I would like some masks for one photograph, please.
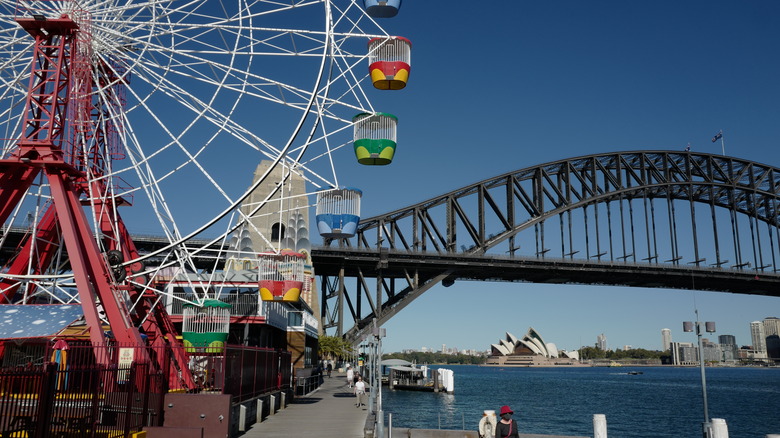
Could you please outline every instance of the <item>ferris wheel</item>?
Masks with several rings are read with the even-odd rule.
[[[358,165],[353,152],[355,127],[384,116],[372,106],[373,88],[398,89],[399,82],[369,74],[368,63],[377,61],[376,41],[388,41],[387,48],[403,40],[390,37],[362,3],[354,0],[208,0],[104,1],[0,0],[0,130],[2,137],[0,214],[3,224],[0,251],[15,254],[6,260],[0,276],[0,300],[29,303],[70,303],[79,302],[77,263],[94,264],[93,244],[107,262],[109,278],[142,292],[154,287],[147,280],[180,270],[196,271],[194,258],[224,260],[227,243],[247,217],[246,200],[261,184],[278,187],[255,208],[274,197],[286,199],[284,180],[294,175],[305,180],[308,193],[293,195],[307,203],[312,193],[342,186],[337,173],[340,165]],[[151,235],[164,241],[163,247],[147,254],[134,247],[129,235]],[[120,293],[127,301],[116,306],[135,308],[144,293]],[[93,280],[102,274],[88,266],[83,278]],[[257,164],[265,160],[271,164],[253,180]],[[92,242],[72,238],[89,230]],[[74,248],[84,252],[82,261],[74,260]],[[370,161],[364,149],[359,158]],[[168,293],[161,287],[154,294]]]

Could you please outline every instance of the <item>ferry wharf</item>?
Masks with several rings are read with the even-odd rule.
[[[316,436],[320,438],[374,438],[376,417],[369,406],[355,407],[356,399],[346,381],[345,373],[334,372],[332,378],[324,377],[324,383],[317,389],[306,395],[297,397],[284,408],[269,416],[261,422],[253,424],[240,438],[287,438],[291,436]],[[475,423],[475,430],[414,429],[393,427],[391,438],[479,438]],[[584,438],[567,436],[520,434],[520,438]]]

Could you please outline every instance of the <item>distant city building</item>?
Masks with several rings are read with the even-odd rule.
[[[693,365],[698,364],[698,348],[691,343],[672,342],[670,346],[670,350],[672,354],[672,365]]]
[[[632,346],[630,345],[624,345],[623,347],[623,351],[628,351],[632,349]]]
[[[723,355],[722,350],[720,344],[714,343],[703,339],[703,358],[705,362],[721,362],[723,359]]]
[[[718,339],[723,355],[723,361],[734,361],[739,358],[738,353],[738,347],[736,343],[736,338],[732,335],[720,335]]]
[[[753,350],[757,352],[761,352],[766,353],[766,337],[764,329],[764,324],[760,321],[754,321],[750,323],[751,338]]]
[[[606,337],[603,333],[597,336],[597,345],[596,343],[597,348],[603,351],[607,351],[607,342]]]
[[[665,328],[661,330],[662,343],[662,351],[666,351],[670,349],[672,340],[671,330],[667,328]]]
[[[780,319],[776,317],[768,317],[763,320],[766,350],[768,358],[780,359]]]

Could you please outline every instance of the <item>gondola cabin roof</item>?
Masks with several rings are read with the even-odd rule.
[[[369,41],[369,46],[373,43],[377,41],[386,41],[394,39],[400,40],[406,43],[411,47],[412,45],[411,41],[407,38],[399,36],[392,36],[388,37],[379,37],[371,38]]]

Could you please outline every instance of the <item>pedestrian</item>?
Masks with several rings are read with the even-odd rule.
[[[519,438],[518,426],[516,420],[512,419],[513,412],[509,406],[505,405],[500,408],[500,414],[501,420],[496,425],[495,434],[495,438]]]
[[[350,366],[347,367],[347,372],[346,376],[347,382],[350,388],[354,387],[353,386],[354,371]]]
[[[332,373],[333,367],[331,362],[328,362],[327,365],[327,374],[330,379]]]
[[[358,377],[358,379],[355,385],[354,391],[357,398],[356,407],[365,406],[365,392],[366,388],[365,383],[362,379],[362,377]]]

